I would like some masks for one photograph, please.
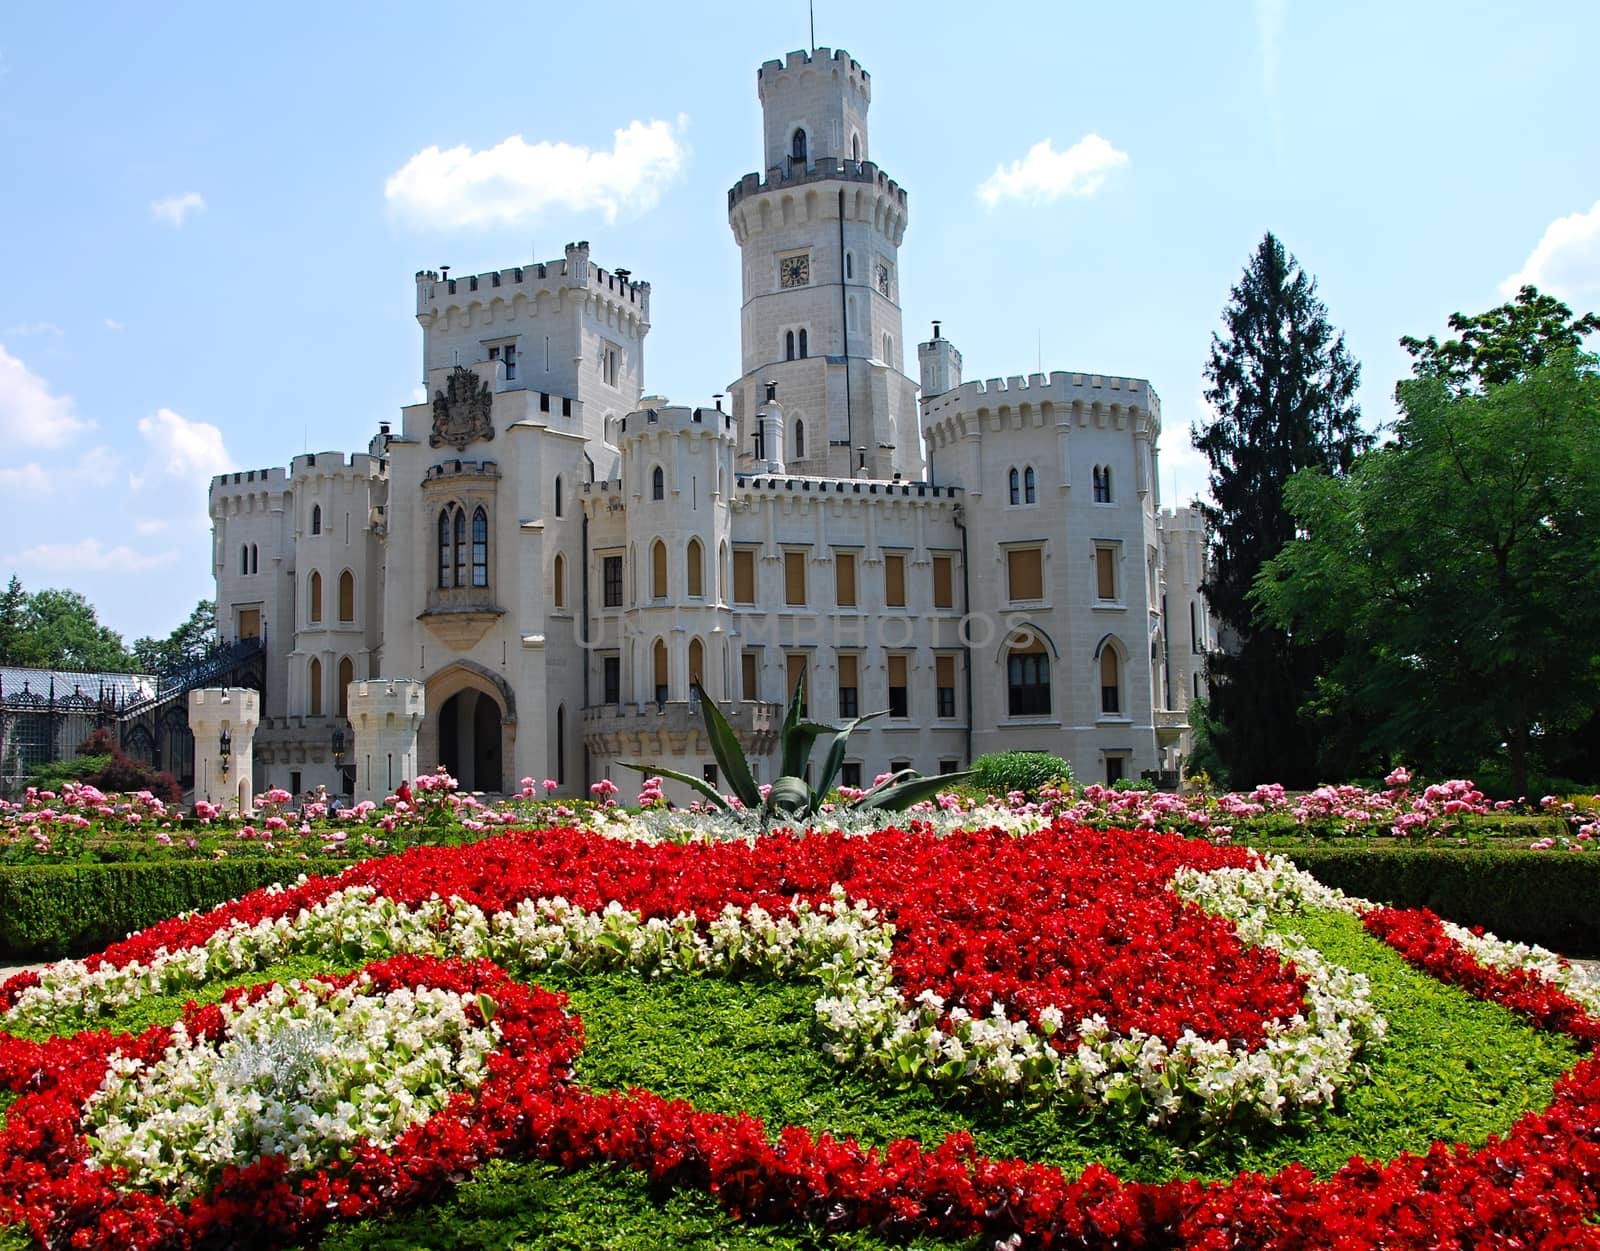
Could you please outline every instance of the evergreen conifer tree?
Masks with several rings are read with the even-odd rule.
[[[1319,769],[1339,769],[1344,763],[1319,756],[1319,742],[1338,742],[1342,736],[1314,730],[1302,710],[1313,695],[1318,676],[1329,670],[1331,639],[1308,645],[1258,618],[1249,596],[1257,571],[1294,536],[1293,521],[1283,505],[1283,486],[1296,471],[1313,466],[1341,476],[1373,439],[1360,428],[1355,394],[1360,372],[1328,318],[1312,279],[1269,231],[1256,249],[1223,314],[1224,333],[1212,335],[1205,397],[1217,416],[1191,433],[1194,444],[1209,459],[1212,503],[1201,505],[1210,530],[1210,569],[1204,587],[1223,648],[1208,663],[1210,730],[1214,746],[1233,786],[1273,780],[1300,787],[1318,782]]]

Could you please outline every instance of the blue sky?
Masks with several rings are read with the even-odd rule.
[[[421,363],[411,275],[446,263],[462,274],[557,256],[568,239],[590,239],[595,260],[653,283],[647,389],[702,404],[738,374],[738,261],[724,212],[727,187],[761,164],[757,65],[807,43],[806,5],[593,3],[582,5],[9,5],[0,16],[0,247],[9,275],[0,293],[0,497],[8,503],[0,575],[82,590],[125,636],[168,632],[211,587],[204,489],[212,471],[280,465],[302,450],[357,449],[416,392]],[[849,50],[873,76],[872,154],[911,196],[900,274],[909,343],[940,317],[974,378],[1058,368],[1149,377],[1162,399],[1165,502],[1204,489],[1187,428],[1202,413],[1203,363],[1229,289],[1265,229],[1277,232],[1310,272],[1362,369],[1367,423],[1390,420],[1392,383],[1407,371],[1398,336],[1443,332],[1450,311],[1488,309],[1528,276],[1582,310],[1600,307],[1600,149],[1589,90],[1600,5],[1462,3],[878,4],[817,3],[817,43]]]

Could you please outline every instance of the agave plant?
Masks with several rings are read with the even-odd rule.
[[[797,683],[780,732],[781,773],[763,798],[733,728],[697,681],[692,688],[700,703],[706,733],[723,776],[746,812],[758,814],[764,829],[775,819],[814,819],[843,766],[848,737],[862,723],[887,714],[888,710],[873,711],[837,727],[807,720],[804,715],[804,679]],[[859,810],[900,811],[967,777],[966,772],[925,778],[910,768],[895,773],[843,806]],[[719,808],[733,812],[731,804],[714,786],[700,778],[661,766],[625,761],[623,766],[647,775],[658,775],[690,786]],[[816,787],[803,777],[817,738],[834,735]]]

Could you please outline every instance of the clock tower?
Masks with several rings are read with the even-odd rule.
[[[758,93],[763,107],[765,172],[748,174],[729,191],[729,222],[741,251],[743,303],[741,313],[742,376],[729,386],[740,433],[739,464],[748,473],[779,459],[793,475],[922,478],[916,385],[905,373],[897,254],[907,221],[907,194],[869,158],[867,115],[871,93],[870,77],[846,52],[820,48],[764,63],[758,72]],[[770,452],[760,413],[771,385],[782,411],[783,456],[755,458],[757,443]]]

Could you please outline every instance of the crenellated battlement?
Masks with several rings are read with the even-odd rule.
[[[500,474],[498,462],[492,459],[474,459],[459,457],[454,457],[442,462],[431,465],[425,470],[424,483],[433,483],[443,480],[467,477],[488,478],[498,478]]]
[[[826,47],[818,47],[812,51],[796,50],[788,53],[783,61],[773,59],[765,62],[758,68],[758,94],[764,104],[769,91],[788,78],[808,72],[829,71],[846,73],[849,83],[870,100],[871,88],[870,74],[844,49],[832,50]]]
[[[565,258],[477,274],[453,276],[433,270],[416,271],[415,278],[417,293],[417,317],[421,319],[453,306],[465,308],[475,303],[487,304],[496,299],[513,300],[519,295],[533,300],[541,291],[552,294],[575,288],[612,298],[620,304],[631,306],[636,316],[648,323],[650,283],[633,279],[628,270],[610,271],[590,262],[588,241],[567,245]]]
[[[1135,410],[1158,410],[1159,403],[1146,380],[1111,376],[1054,371],[1047,375],[1039,373],[965,382],[950,391],[932,397],[925,402],[923,416],[925,422],[935,421],[959,412],[1025,404],[1038,405],[1049,403],[1057,405],[1095,403]]]
[[[766,473],[741,473],[735,478],[737,493],[751,497],[809,495],[824,497],[831,496],[898,498],[931,501],[954,501],[960,497],[961,487],[890,479],[839,478]]]
[[[288,484],[288,471],[280,466],[256,470],[236,471],[213,476],[208,492],[214,500],[220,495],[242,495],[285,488]]]
[[[288,475],[295,480],[317,477],[334,477],[347,476],[369,478],[383,476],[387,470],[386,458],[368,453],[352,453],[348,455],[339,451],[325,451],[316,453],[306,453],[292,458]]]
[[[894,201],[902,211],[906,208],[908,194],[873,161],[843,160],[830,157],[817,157],[808,168],[791,170],[780,167],[769,168],[764,181],[759,173],[748,173],[728,191],[728,207],[730,212],[745,199],[762,193],[785,190],[825,181],[840,181],[869,184]]]
[[[629,413],[622,419],[621,432],[625,439],[660,432],[703,432],[723,435],[731,439],[736,437],[733,414],[714,408],[670,405],[640,409]]]

